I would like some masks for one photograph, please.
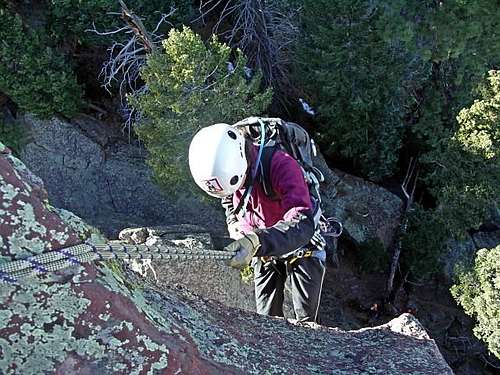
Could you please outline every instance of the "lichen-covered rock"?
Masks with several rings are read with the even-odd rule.
[[[257,374],[268,373],[299,374],[452,374],[435,345],[412,316],[405,315],[383,326],[349,332],[312,325],[297,325],[284,319],[264,317],[200,298],[185,291],[162,286],[162,290],[149,285],[142,285],[142,281],[120,264],[108,262],[81,265],[58,272],[55,278],[32,277],[15,284],[0,284],[0,374]],[[3,208],[1,234],[4,242],[2,264],[22,255],[10,238],[13,232],[23,233],[25,247],[30,248],[32,238],[39,238],[32,244],[43,243],[34,252],[71,244],[79,240],[77,231],[66,226],[60,216],[54,213],[46,202],[36,201],[45,198],[42,187],[22,180],[23,167],[0,145],[0,177],[10,188],[2,190],[1,203]],[[21,201],[32,206],[35,215],[14,220],[17,214],[23,214]],[[49,213],[54,214],[48,222]]]
[[[325,182],[322,186],[323,212],[328,216],[335,216],[341,220],[348,235],[357,245],[379,240],[387,249],[391,244],[401,220],[403,204],[400,198],[382,187],[335,169],[330,169],[323,158],[319,154],[314,162],[325,176]]]
[[[42,181],[28,170],[25,165],[12,155],[9,149],[1,144],[0,152],[0,261],[16,259],[40,253],[46,250],[60,247],[64,244],[75,244],[81,242],[81,233],[65,224],[58,212],[48,205],[46,192]]]

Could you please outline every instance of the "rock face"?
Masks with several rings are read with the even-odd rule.
[[[177,289],[165,288],[161,290],[141,283],[133,274],[114,261],[103,264],[85,264],[54,273],[50,277],[38,276],[13,284],[0,283],[0,374],[156,374],[242,374],[287,373],[293,374],[320,373],[355,374],[369,373],[392,374],[453,374],[433,342],[413,316],[405,314],[383,326],[355,331],[345,331],[317,326],[300,326],[282,319],[264,317],[224,306]],[[25,255],[21,248],[36,248],[34,252],[71,244],[84,234],[75,229],[85,227],[72,215],[72,228],[65,225],[63,216],[44,201],[43,185],[0,144],[0,176],[3,188],[0,197],[2,206],[0,234],[3,242],[1,264]],[[12,241],[13,233],[23,234],[24,242]],[[21,206],[34,208],[20,210]]]
[[[39,120],[26,115],[21,121],[31,135],[31,141],[23,148],[21,159],[33,172],[44,180],[51,201],[54,205],[71,211],[102,230],[111,237],[115,237],[122,228],[133,226],[183,223],[200,224],[210,224],[215,228],[224,228],[225,223],[223,211],[192,197],[172,199],[161,193],[158,187],[151,181],[152,175],[150,169],[145,163],[146,154],[142,148],[119,141],[106,124],[84,118],[76,119],[69,123],[56,118],[49,120]]]
[[[452,284],[455,274],[455,267],[459,264],[468,267],[473,265],[475,256],[478,250],[485,248],[490,249],[494,248],[500,244],[500,230],[496,230],[492,231],[481,231],[475,232],[471,237],[468,233],[463,241],[451,240],[448,244],[448,250],[441,259],[441,263],[443,264],[443,273],[448,283]]]
[[[42,180],[33,174],[16,158],[11,155],[10,150],[0,143],[0,195],[2,204],[0,206],[0,260],[12,260],[40,253],[46,249],[58,248],[65,244],[72,245],[80,242],[82,233],[65,223],[59,214],[55,209],[47,209],[47,194],[44,188]]]

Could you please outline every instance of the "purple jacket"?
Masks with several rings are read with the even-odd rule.
[[[272,188],[278,197],[273,199],[265,195],[263,188],[257,177],[251,194],[243,217],[236,217],[233,212],[238,205],[245,191],[244,187],[223,201],[223,205],[226,209],[228,224],[238,222],[239,228],[243,233],[254,232],[258,235],[261,246],[256,256],[280,256],[291,252],[307,244],[310,240],[314,233],[314,222],[312,218],[312,205],[309,190],[300,166],[294,158],[280,150],[276,150],[272,158],[270,175]],[[257,155],[257,149],[253,148],[250,154],[252,169]]]

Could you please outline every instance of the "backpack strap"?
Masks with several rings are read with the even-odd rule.
[[[264,148],[262,155],[261,164],[261,168],[259,176],[260,181],[266,196],[273,200],[277,200],[279,198],[277,193],[273,190],[271,176],[271,162],[274,155],[277,150],[278,150],[278,146],[269,146]]]

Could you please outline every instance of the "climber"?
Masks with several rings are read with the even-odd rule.
[[[220,198],[225,209],[230,236],[234,241],[224,249],[236,253],[229,262],[232,267],[243,268],[250,264],[253,268],[256,304],[257,312],[264,315],[283,316],[284,283],[289,280],[296,320],[317,322],[322,285],[325,271],[325,251],[314,244],[315,225],[313,218],[313,203],[300,166],[292,156],[281,150],[274,152],[270,161],[270,178],[273,190],[277,193],[277,197],[271,198],[264,193],[263,185],[262,148],[254,144],[235,127],[225,124],[217,124],[201,129],[192,139],[189,150],[189,164],[192,175],[197,185],[209,195]]]

